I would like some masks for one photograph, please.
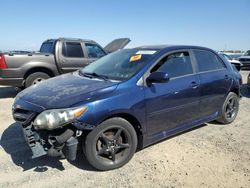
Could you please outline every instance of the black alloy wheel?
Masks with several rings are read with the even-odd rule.
[[[226,98],[226,99],[222,107],[221,114],[221,118],[218,119],[219,122],[224,124],[228,124],[234,121],[238,113],[239,109],[239,98],[237,94],[232,92],[230,92]]]
[[[98,126],[91,132],[90,132],[86,138],[85,149],[86,158],[90,163],[93,166],[97,169],[102,170],[109,170],[121,167],[129,161],[132,157],[136,150],[137,146],[137,136],[135,131],[133,127],[129,122],[124,119],[120,118],[112,118],[105,121]]]
[[[235,97],[231,97],[227,102],[226,107],[226,112],[225,110],[226,116],[226,118],[231,119],[235,117],[237,110],[237,99]]]
[[[117,163],[121,161],[124,156],[124,154],[128,152],[129,148],[132,143],[131,142],[128,138],[128,133],[124,130],[121,128],[115,128],[111,130],[107,130],[106,132],[101,133],[97,141],[96,151],[96,155],[99,157],[102,157],[112,161],[112,163]]]

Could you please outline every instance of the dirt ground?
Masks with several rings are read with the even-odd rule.
[[[17,91],[11,87],[0,87],[0,187],[69,187],[67,186],[80,187],[250,187],[250,92],[248,92],[244,83],[242,90],[243,97],[240,102],[240,110],[237,118],[233,124],[225,126],[217,124],[213,122],[202,126],[196,129],[163,141],[136,153],[130,162],[122,168],[116,170],[105,172],[99,172],[94,169],[87,163],[82,155],[79,157],[83,160],[70,163],[66,160],[62,160],[46,157],[30,160],[30,151],[23,138],[21,127],[14,122],[11,113],[11,106]],[[249,71],[242,71],[242,75],[245,83]]]

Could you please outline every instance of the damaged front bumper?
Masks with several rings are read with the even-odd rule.
[[[36,132],[32,131],[32,125],[31,125],[29,126],[28,126],[24,128],[23,127],[23,132],[25,139],[29,146],[31,150],[33,155],[32,154],[32,158],[36,158],[47,154],[47,149],[44,148],[43,145],[42,141],[39,136]]]
[[[27,142],[32,152],[32,158],[42,157],[40,156],[46,155],[54,157],[64,157],[69,160],[72,161],[76,159],[77,150],[78,146],[78,138],[81,134],[81,131],[75,129],[71,127],[72,128],[65,128],[51,131],[45,130],[38,131],[34,129],[32,125],[28,125],[30,126],[23,127],[23,131],[25,139]]]
[[[39,113],[44,110],[43,108],[34,104],[18,99],[17,98],[12,108],[13,117],[22,127],[24,136],[32,152],[32,158],[36,158],[41,156],[48,155],[53,157],[57,157],[61,156],[66,158],[71,161],[75,160],[79,143],[79,137],[81,136],[83,131],[88,131],[93,130],[94,126],[86,124],[77,120],[66,125],[52,130],[42,129],[35,129],[33,125],[34,120]]]

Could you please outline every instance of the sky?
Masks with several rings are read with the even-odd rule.
[[[250,50],[250,0],[144,0],[58,0],[0,0],[0,50],[39,50],[41,43],[45,40],[50,38],[67,37],[89,39],[94,40],[103,46],[115,38],[124,37],[128,37],[132,40],[128,47],[157,44],[180,44],[206,46],[215,50]]]

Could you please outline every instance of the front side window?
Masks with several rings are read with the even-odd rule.
[[[88,57],[91,58],[98,58],[102,57],[106,55],[105,53],[98,45],[94,44],[85,43],[86,49],[87,47]]]
[[[67,43],[63,43],[62,52],[62,53],[65,57],[78,58],[84,57],[84,56],[81,44],[77,42],[65,42]]]
[[[225,66],[218,58],[214,53],[208,51],[202,50],[194,50],[195,57],[198,65],[199,72],[203,72],[208,71],[217,70],[225,68]]]
[[[163,58],[151,71],[151,72],[155,72],[155,71],[168,73],[169,77],[172,78],[188,75],[193,73],[193,70],[191,61],[190,56],[188,52],[176,52],[178,53],[173,53]]]

